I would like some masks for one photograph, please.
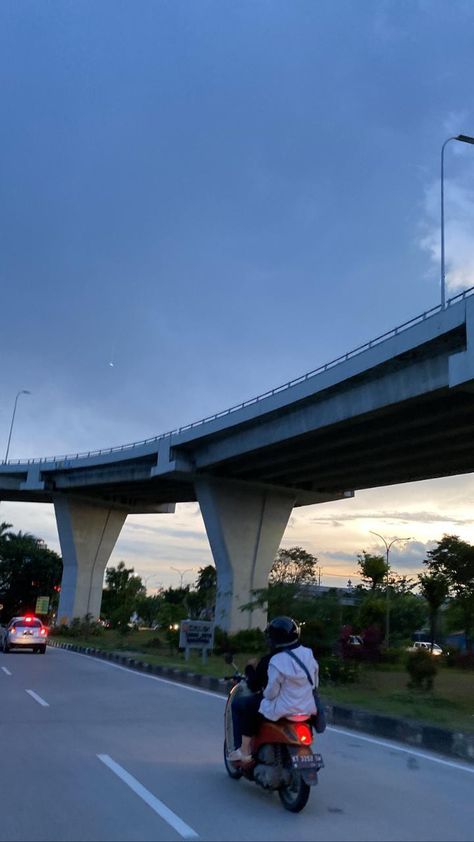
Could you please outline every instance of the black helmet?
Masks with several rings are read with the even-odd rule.
[[[272,647],[276,649],[287,647],[298,642],[300,638],[300,628],[294,619],[286,616],[280,616],[273,619],[266,627],[266,635],[269,640]]]

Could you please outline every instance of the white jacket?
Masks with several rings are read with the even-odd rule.
[[[274,654],[268,664],[268,682],[263,692],[263,698],[258,711],[267,719],[275,721],[283,717],[294,719],[302,719],[316,713],[316,708],[313,695],[313,689],[303,669],[285,650]],[[305,665],[316,688],[319,684],[319,666],[310,649],[301,645],[291,650]]]

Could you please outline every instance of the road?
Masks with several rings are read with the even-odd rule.
[[[0,655],[1,742],[2,756],[0,841],[5,842],[68,842],[141,840],[253,840],[309,840],[365,840],[460,840],[471,842],[474,766],[339,729],[328,729],[317,741],[326,765],[304,811],[296,816],[284,810],[276,794],[268,793],[245,780],[233,781],[227,776],[222,761],[224,697],[129,670],[109,662],[51,647],[44,656],[21,652]]]

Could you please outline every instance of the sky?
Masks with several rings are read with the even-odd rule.
[[[0,139],[0,276],[2,293],[0,391],[0,446],[6,448],[16,393],[24,388],[32,393],[19,397],[9,456],[16,459],[65,454],[143,440],[214,413],[306,373],[440,303],[440,149],[450,135],[474,134],[474,109],[472,97],[474,5],[471,0],[110,0],[4,0],[0,6],[0,68],[2,120]],[[322,584],[357,582],[357,553],[385,549],[372,530],[395,542],[390,552],[391,567],[404,575],[420,573],[426,553],[447,532],[474,543],[474,480],[469,475],[356,493],[354,499],[294,509],[281,546],[301,546],[318,557]],[[212,559],[198,504],[180,504],[173,515],[129,516],[108,564],[123,560],[145,578],[148,588],[191,582]],[[448,297],[474,284],[474,146],[451,142],[445,156],[445,230]],[[52,506],[1,502],[0,518],[60,549]]]

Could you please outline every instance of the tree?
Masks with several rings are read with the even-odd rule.
[[[199,569],[197,578],[194,585],[195,591],[192,595],[194,598],[194,608],[196,615],[208,619],[214,618],[217,586],[217,576],[215,567],[212,565],[208,565]],[[192,602],[188,596],[188,605],[191,606]]]
[[[10,524],[6,522],[1,522],[0,525],[0,539],[6,538],[8,534],[10,529],[12,528],[12,524]]]
[[[48,596],[50,600],[50,611],[54,610],[57,605],[62,572],[62,561],[60,556],[46,546],[43,540],[29,533],[16,533],[9,531],[11,524],[1,523],[0,528],[0,600],[3,604],[2,619],[7,621],[13,616],[28,612],[35,613],[37,596]]]
[[[448,583],[450,594],[461,610],[468,649],[472,649],[472,638],[474,627],[474,547],[457,536],[453,535],[444,535],[437,547],[427,553],[428,557],[424,562],[431,573],[444,576]]]
[[[421,593],[428,604],[430,623],[430,633],[431,649],[433,649],[436,635],[436,625],[439,610],[447,598],[449,591],[449,583],[446,577],[440,573],[435,573],[431,574],[422,574],[418,575]]]
[[[365,583],[370,583],[370,590],[375,591],[378,585],[382,584],[387,575],[388,569],[386,561],[382,555],[372,555],[363,550],[362,553],[357,555],[358,561],[358,565],[361,577]]]
[[[122,560],[116,568],[111,567],[106,570],[106,586],[103,593],[101,612],[111,622],[112,626],[126,630],[131,615],[136,609],[138,598],[146,595],[146,589],[140,577],[134,575],[134,568],[126,569],[125,564]]]
[[[151,596],[139,593],[135,602],[135,610],[139,616],[147,626],[152,626],[158,619],[160,609],[163,603],[163,598],[160,592]]]
[[[270,571],[269,580],[269,585],[282,584],[289,584],[302,585],[316,582],[317,574],[317,567],[318,559],[300,547],[296,546],[288,549],[280,549]]]
[[[288,549],[280,549],[275,559],[270,572],[268,587],[254,590],[250,601],[241,606],[241,610],[247,610],[251,611],[258,607],[268,608],[268,616],[271,618],[279,615],[300,614],[301,602],[304,598],[305,586],[316,582],[317,570],[317,558],[300,547],[293,547]]]

